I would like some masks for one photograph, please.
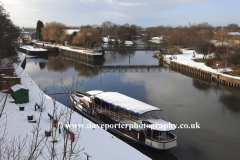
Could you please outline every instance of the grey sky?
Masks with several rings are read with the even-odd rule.
[[[183,26],[188,25],[189,21],[192,24],[196,23],[207,22],[212,25],[217,26],[221,25],[222,26],[227,25],[231,23],[235,23],[239,25],[239,19],[240,11],[238,8],[240,5],[240,0],[117,0],[43,0],[0,0],[4,5],[4,7],[10,14],[12,21],[17,25],[27,27],[36,27],[37,20],[41,20],[44,23],[54,21],[61,22],[69,26],[77,26],[91,24],[101,25],[102,21],[111,21],[118,24],[124,24],[126,23],[139,25],[143,27],[166,25],[177,26],[181,25]]]

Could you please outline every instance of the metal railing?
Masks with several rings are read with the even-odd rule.
[[[104,108],[99,105],[95,104],[95,109],[100,113],[102,113],[114,119],[120,121],[118,122],[127,121],[125,120],[132,122],[132,125],[134,122],[140,125],[140,123],[131,119],[130,118],[126,116],[121,113],[117,113],[115,112]]]

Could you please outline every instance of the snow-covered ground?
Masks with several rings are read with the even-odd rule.
[[[82,53],[92,55],[102,55],[102,53],[94,52],[93,52],[90,50],[78,49],[74,49],[70,47],[64,46],[55,45],[51,44],[44,44],[46,47],[47,46],[54,47],[58,47],[58,48],[70,51]],[[42,43],[36,42],[37,43],[35,44],[44,45],[42,44],[44,43]]]
[[[45,109],[42,113],[41,123],[40,124],[39,139],[45,136],[45,130],[49,131],[52,124],[48,116],[49,112],[52,116],[54,107],[52,98],[44,94],[43,93],[31,78],[19,65],[15,65],[16,70],[15,71],[17,75],[21,78],[22,85],[29,89],[29,103],[20,104],[10,103],[15,100],[8,94],[6,106],[4,110],[4,114],[1,119],[0,138],[3,133],[4,127],[5,122],[6,124],[6,130],[7,134],[5,139],[12,140],[18,142],[19,138],[22,141],[27,134],[28,136],[27,142],[23,148],[20,159],[26,159],[29,152],[28,153],[31,143],[32,133],[35,123],[29,123],[27,119],[27,115],[33,115],[35,120],[39,121],[38,120],[41,112],[39,110],[35,111],[35,103],[43,104]],[[90,155],[92,160],[96,159],[98,160],[102,159],[106,160],[119,159],[129,160],[138,159],[144,160],[149,158],[116,137],[103,129],[99,128],[82,128],[80,133],[78,129],[70,128],[77,136],[79,132],[81,136],[77,143],[80,145],[79,149],[85,149],[79,153],[79,157],[76,159],[87,159],[84,152]],[[77,113],[73,112],[71,120],[71,124],[83,124],[85,127],[91,123],[91,122]],[[63,137],[63,132],[60,133],[56,132],[56,138],[59,143],[55,143],[56,147],[56,153],[59,158],[63,152],[64,141]],[[58,102],[56,102],[57,109],[56,110],[58,116],[63,109],[66,114],[60,118],[60,122],[64,122],[66,121],[65,117],[69,117],[71,110]],[[49,151],[51,145],[52,137],[49,137],[44,148],[42,153],[43,157],[41,155],[38,159],[48,158],[52,155]],[[23,62],[25,54],[20,53],[19,57]],[[19,106],[25,106],[25,111],[19,111]],[[1,97],[6,95],[0,91]],[[1,147],[5,146],[4,145],[1,140]],[[2,105],[4,101],[0,101],[0,105]],[[69,145],[66,151],[70,151]],[[39,147],[44,146],[43,142]],[[70,140],[68,140],[68,144],[70,144]],[[74,144],[77,142],[73,142],[73,146]],[[16,138],[15,140],[12,138]]]
[[[240,79],[240,77],[228,75],[226,74],[224,74],[221,72],[226,70],[224,69],[212,69],[212,68],[207,66],[203,63],[199,62],[195,62],[193,57],[193,52],[195,52],[195,58],[203,58],[203,54],[198,54],[194,51],[196,50],[190,50],[182,49],[183,54],[176,55],[174,55],[178,58],[176,59],[171,60],[182,64],[183,64],[193,67],[210,72],[223,75],[227,77],[235,78],[236,79]],[[172,57],[172,55],[166,55],[166,59],[169,61],[170,61],[170,57]],[[231,69],[227,68],[226,71],[231,71]]]

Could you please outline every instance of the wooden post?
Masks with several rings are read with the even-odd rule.
[[[71,153],[73,153],[72,146],[73,141],[74,143],[74,133],[72,132],[70,132],[71,136]]]

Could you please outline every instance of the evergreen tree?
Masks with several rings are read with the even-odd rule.
[[[73,38],[78,34],[76,33],[78,32],[74,31],[70,38],[70,44],[72,44]]]
[[[41,32],[43,31],[41,30],[43,26],[43,22],[39,20],[38,19],[36,30],[36,39],[40,40],[44,40],[42,38]]]

